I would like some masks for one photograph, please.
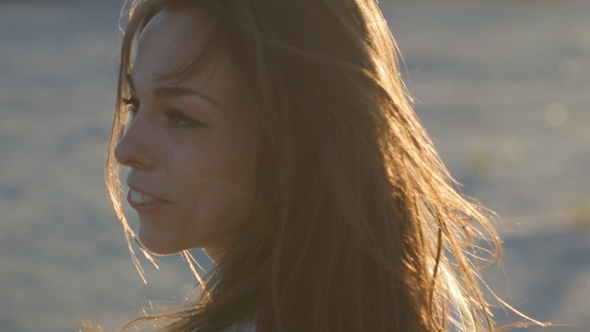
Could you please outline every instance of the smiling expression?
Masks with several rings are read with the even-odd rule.
[[[131,116],[124,135],[116,147],[115,156],[120,163],[130,168],[127,182],[130,188],[127,201],[137,210],[140,219],[139,238],[146,248],[158,254],[168,254],[195,247],[204,248],[214,259],[218,259],[237,237],[238,230],[251,214],[253,203],[258,136],[253,115],[245,95],[236,82],[237,74],[228,57],[221,48],[215,50],[206,65],[182,80],[163,79],[196,54],[207,35],[208,21],[200,14],[180,12],[159,12],[147,25],[139,38],[134,65],[128,77],[130,88],[130,98],[124,102],[129,104]]]

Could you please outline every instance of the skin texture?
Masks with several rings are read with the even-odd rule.
[[[146,248],[157,254],[170,254],[193,248],[204,248],[214,260],[219,260],[238,235],[238,230],[252,211],[257,148],[257,133],[253,116],[237,83],[235,70],[224,52],[216,49],[208,62],[199,70],[181,81],[161,78],[177,70],[178,64],[199,51],[209,25],[207,21],[197,13],[163,11],[157,14],[148,24],[140,37],[135,61],[130,76],[132,83],[129,100],[131,117],[124,135],[115,149],[115,156],[120,163],[131,168],[126,182],[131,189],[159,199],[153,204],[131,204],[138,212],[140,221],[139,238]]]

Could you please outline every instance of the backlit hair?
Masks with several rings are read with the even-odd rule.
[[[257,207],[238,241],[204,280],[202,296],[196,303],[178,312],[137,319],[129,327],[146,322],[163,322],[162,331],[221,331],[233,325],[253,321],[260,332],[495,331],[488,305],[482,293],[478,261],[468,256],[477,252],[476,239],[484,239],[496,253],[491,258],[492,265],[500,250],[499,241],[482,210],[455,190],[451,178],[412,109],[398,69],[395,43],[375,0],[133,0],[131,11],[122,46],[117,108],[112,131],[106,176],[110,195],[129,238],[135,238],[121,211],[119,169],[113,153],[128,120],[123,102],[129,92],[127,77],[132,67],[137,38],[151,18],[161,11],[187,11],[201,14],[212,24],[202,51],[171,75],[189,75],[214,56],[214,45],[226,50],[235,66],[244,93],[248,95],[260,133],[256,199]]]

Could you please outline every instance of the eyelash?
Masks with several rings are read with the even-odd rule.
[[[181,111],[174,109],[170,109],[172,110],[166,111],[165,116],[169,124],[174,127],[181,128],[191,128],[199,126],[204,126],[205,124],[186,115]],[[134,119],[139,109],[139,101],[137,97],[132,96],[129,98],[124,98],[120,101],[127,106],[126,107],[127,111],[131,114],[131,119]]]
[[[135,116],[138,110],[139,106],[139,100],[135,97],[131,96],[130,98],[123,98],[122,97],[121,102],[126,105],[126,111],[130,113],[131,115],[131,119],[135,118]]]
[[[183,128],[192,128],[205,125],[199,121],[194,119],[187,116],[179,110],[172,109],[166,112],[165,116],[168,121],[168,123],[174,127]]]

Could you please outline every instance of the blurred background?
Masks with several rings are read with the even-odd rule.
[[[463,185],[462,191],[497,212],[501,220],[496,224],[506,245],[502,265],[485,272],[485,278],[499,296],[525,314],[540,320],[564,324],[543,329],[534,327],[527,331],[590,331],[590,111],[590,3],[583,1],[382,1],[382,6],[406,62],[401,66],[408,86],[416,100],[415,109],[454,177]],[[0,1],[0,332],[77,331],[85,319],[115,330],[153,304],[166,304],[178,302],[195,282],[180,257],[162,257],[159,270],[143,260],[148,282],[145,286],[131,261],[121,228],[111,208],[102,177],[115,94],[121,0],[31,1],[5,1]],[[517,319],[500,308],[494,311],[497,322],[506,323]]]

